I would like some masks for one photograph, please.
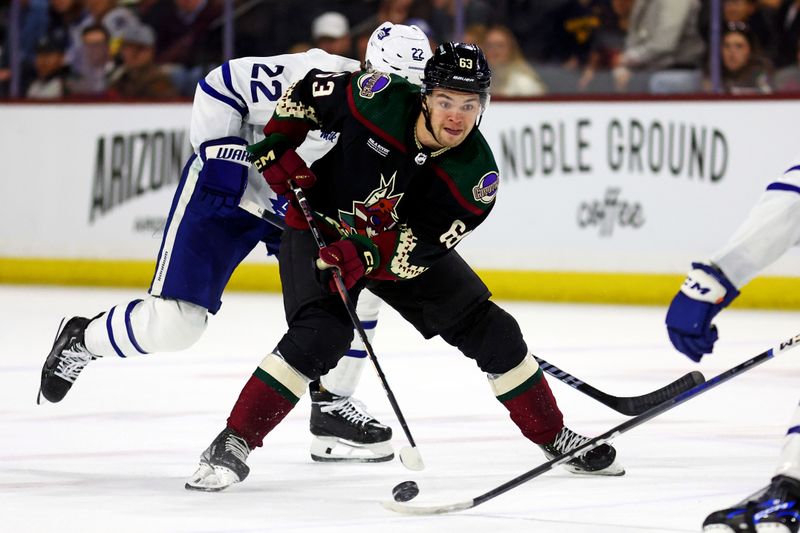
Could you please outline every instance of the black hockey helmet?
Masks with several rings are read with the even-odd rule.
[[[480,95],[481,104],[485,106],[489,93],[491,78],[491,70],[483,52],[477,45],[463,43],[447,42],[438,46],[425,66],[422,94],[426,95],[430,94],[434,88],[442,88]]]

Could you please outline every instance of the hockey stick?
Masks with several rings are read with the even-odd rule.
[[[649,409],[680,394],[705,381],[703,374],[698,371],[691,372],[663,387],[649,393],[638,396],[622,397],[613,396],[597,389],[542,359],[534,356],[542,369],[557,379],[618,412],[630,416],[635,416],[643,413]]]
[[[340,273],[337,268],[332,268],[332,272],[335,285],[354,326],[377,373],[394,412],[397,417],[411,447],[405,447],[400,450],[399,455],[402,465],[411,470],[424,470],[424,464],[403,414],[398,404],[379,363],[362,325],[356,313],[354,305],[345,286]],[[310,205],[302,189],[292,183],[292,189],[319,249],[325,248],[326,244],[313,217]]]
[[[286,227],[285,220],[278,215],[267,210],[251,200],[243,199],[240,202],[239,207],[252,214],[266,221],[272,225],[284,231]]]
[[[627,397],[619,397],[611,395],[599,390],[555,366],[541,358],[534,356],[539,365],[543,370],[557,379],[612,409],[628,416],[638,415],[650,408],[679,394],[704,381],[703,375],[697,371],[690,372],[673,382],[659,389],[643,395]],[[251,201],[245,199],[239,204],[243,209],[265,220],[278,228],[285,229],[285,222],[281,217],[265,209]]]
[[[406,514],[423,515],[441,514],[474,508],[551,470],[555,467],[565,463],[596,447],[609,442],[620,435],[697,396],[770,359],[779,353],[792,349],[800,344],[800,334],[788,339],[752,358],[648,410],[640,415],[630,419],[581,445],[487,492],[472,499],[456,503],[436,506],[411,506],[392,501],[381,502],[384,507],[395,512]]]

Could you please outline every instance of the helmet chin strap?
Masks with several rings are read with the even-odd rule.
[[[433,138],[440,146],[445,146],[442,142],[441,143],[434,133],[430,118],[430,113],[427,104],[427,95],[422,95],[422,112],[424,119],[424,123],[426,130],[430,133]]]

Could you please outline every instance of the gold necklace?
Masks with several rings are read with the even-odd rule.
[[[422,150],[424,148],[418,138],[416,124],[413,131],[415,144],[418,150]],[[431,157],[436,157],[441,154],[448,150],[451,147],[444,147],[431,153]]]

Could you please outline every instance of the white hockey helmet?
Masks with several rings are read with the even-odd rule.
[[[416,25],[406,25],[383,22],[372,34],[368,42],[365,57],[366,69],[399,75],[416,85],[421,85],[426,62],[432,55],[428,38],[422,30]]]

